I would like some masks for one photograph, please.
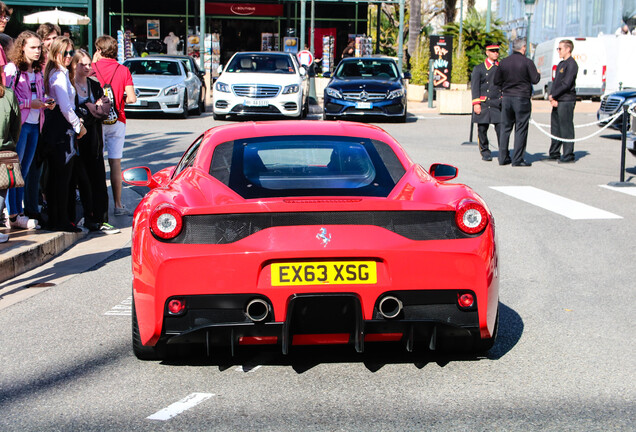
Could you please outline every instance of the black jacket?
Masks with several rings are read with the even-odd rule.
[[[501,112],[501,88],[494,84],[494,77],[498,68],[497,64],[491,65],[489,69],[484,61],[474,67],[471,76],[472,105],[480,104],[482,109],[480,114],[478,115],[473,112],[472,120],[474,123],[491,124],[500,122]]]
[[[578,72],[578,64],[571,55],[569,58],[560,62],[557,67],[556,76],[552,85],[550,95],[556,100],[561,102],[572,101],[576,101],[576,93],[575,89],[576,83],[576,79]]]
[[[539,82],[541,76],[533,62],[524,55],[519,52],[513,52],[512,55],[500,61],[494,82],[497,85],[501,86],[503,96],[512,96],[530,98],[532,95],[532,85]]]

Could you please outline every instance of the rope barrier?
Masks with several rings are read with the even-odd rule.
[[[599,134],[612,125],[617,119],[623,115],[622,111],[617,113],[608,119],[602,120],[604,121],[609,120],[607,124],[597,131],[585,137],[580,138],[576,139],[568,139],[557,137],[548,132],[544,131],[541,127],[548,127],[551,125],[544,125],[537,123],[534,119],[530,119],[530,123],[534,125],[545,135],[552,139],[564,142],[571,142],[573,143],[583,141],[593,137]],[[583,127],[600,123],[600,121],[592,123],[588,125],[581,125],[578,127]],[[629,113],[633,116],[635,114]]]

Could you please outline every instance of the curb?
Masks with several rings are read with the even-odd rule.
[[[4,282],[31,270],[45,263],[54,258],[85,237],[88,232],[74,233],[41,231],[39,230],[6,230],[3,232],[11,234],[8,242],[0,245],[0,283]]]

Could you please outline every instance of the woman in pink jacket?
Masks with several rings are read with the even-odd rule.
[[[44,82],[40,62],[42,41],[36,33],[29,31],[24,31],[16,38],[10,57],[12,61],[5,69],[8,87],[13,89],[19,104],[22,120],[22,128],[16,147],[20,160],[22,175],[26,180],[37,147],[38,139],[44,120],[43,109],[48,108],[52,109],[55,104],[52,100],[47,101],[45,97]],[[34,219],[30,219],[23,214],[23,188],[9,189],[7,200],[7,208],[9,216],[9,227],[14,228],[32,229],[37,227],[38,221]]]

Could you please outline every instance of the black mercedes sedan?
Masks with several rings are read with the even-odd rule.
[[[410,79],[410,73],[402,74],[394,60],[387,57],[353,57],[343,59],[337,66],[331,80],[324,91],[324,120],[332,120],[338,118],[361,116],[379,116],[393,118],[400,122],[405,122],[407,113],[407,100],[405,79]]]

